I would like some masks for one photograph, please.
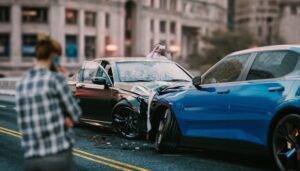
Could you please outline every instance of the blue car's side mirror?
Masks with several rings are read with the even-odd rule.
[[[193,78],[192,81],[193,85],[198,89],[201,89],[201,85],[200,87],[202,81],[202,77],[201,76],[197,76]]]

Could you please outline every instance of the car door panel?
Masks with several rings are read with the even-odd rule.
[[[223,122],[224,118],[228,113],[229,100],[227,94],[229,87],[225,85],[221,85],[213,86],[211,85],[203,87],[201,90],[194,89],[187,93],[189,98],[185,99],[184,112],[182,116],[179,120],[181,125],[179,126],[184,127],[185,135],[191,136],[214,137],[218,136],[222,130],[219,129],[218,126],[224,124]]]
[[[247,78],[250,80],[239,83],[236,83],[233,87],[229,96],[230,102],[230,113],[235,119],[235,123],[232,125],[233,129],[240,129],[240,134],[234,139],[243,140],[250,140],[255,143],[260,144],[266,144],[267,142],[268,126],[270,122],[270,115],[274,114],[274,110],[283,102],[285,101],[293,83],[293,81],[288,81],[283,78],[277,78],[285,75],[293,71],[299,64],[299,59],[297,63],[298,54],[296,55],[287,51],[273,51],[258,53],[250,69]]]
[[[267,126],[270,121],[269,119],[278,105],[284,101],[292,85],[293,81],[277,81],[262,81],[248,82],[234,86],[231,91],[230,97],[230,114],[234,119],[232,126],[233,129],[240,129],[240,134],[234,139],[243,140],[251,140],[255,143],[262,144],[266,143],[267,139],[265,138],[268,130]]]
[[[231,138],[235,136],[232,132],[230,125],[231,121],[229,110],[229,95],[231,94],[232,84],[240,79],[243,74],[243,72],[246,68],[252,54],[247,54],[236,56],[230,56],[225,58],[209,70],[204,76],[202,81],[205,85],[199,85],[202,87],[199,89],[194,89],[187,94],[185,101],[185,116],[182,116],[182,121],[181,125],[184,129],[187,136],[198,136],[208,138],[213,138],[217,137],[226,138]]]
[[[76,88],[75,97],[79,98],[80,102],[79,103],[83,111],[83,115],[82,118],[84,119],[88,119],[100,121],[111,121],[110,111],[111,109],[111,90],[109,86],[103,85],[94,84],[92,81],[92,77],[101,76],[106,76],[108,84],[106,85],[113,85],[109,81],[109,79],[103,68],[97,63],[93,62],[88,62],[90,63],[85,64],[82,73],[82,81],[76,84]]]
[[[106,89],[104,85],[86,84],[82,85],[84,86],[79,86],[77,89],[75,96],[80,98],[80,104],[83,108],[84,112],[85,110],[84,118],[91,119],[106,121],[110,121],[109,113],[110,107],[111,93],[110,89]]]

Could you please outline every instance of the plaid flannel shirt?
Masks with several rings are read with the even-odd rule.
[[[70,130],[65,128],[64,122],[64,118],[68,116],[74,121],[78,121],[81,111],[69,88],[65,79],[62,75],[49,71],[50,70],[39,68],[41,69],[32,69],[24,75],[17,85],[16,90],[16,109],[18,113],[18,123],[22,136],[21,143],[24,150],[24,154],[25,158],[38,157],[46,156],[51,154],[55,154],[68,149],[72,147],[72,143],[73,141],[70,135]]]

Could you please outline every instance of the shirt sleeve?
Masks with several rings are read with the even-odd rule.
[[[19,89],[19,85],[17,84],[15,92],[15,109],[17,113],[20,113],[20,100]]]
[[[17,119],[18,127],[21,133],[22,131],[22,117],[24,117],[24,109],[23,109],[25,104],[25,100],[24,97],[21,97],[21,90],[23,85],[19,82],[18,82],[16,86],[15,95],[15,109],[17,113]]]
[[[19,130],[21,130],[20,125],[21,127],[20,111],[20,100],[19,89],[19,85],[17,84],[15,92],[15,109],[17,113],[17,121],[19,128]]]
[[[82,112],[75,98],[74,98],[72,93],[66,81],[63,77],[64,76],[60,76],[56,83],[56,86],[61,103],[65,109],[66,111],[72,119],[72,120],[76,122],[79,118]]]

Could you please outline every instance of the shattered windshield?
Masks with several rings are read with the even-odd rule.
[[[117,64],[117,68],[121,83],[122,82],[140,82],[161,81],[191,81],[191,78],[179,67],[175,64],[170,62],[145,61],[137,61],[139,62],[133,61],[135,62],[118,62]]]

